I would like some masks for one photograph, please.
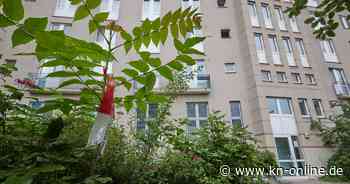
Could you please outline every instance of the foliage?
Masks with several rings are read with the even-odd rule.
[[[119,87],[124,88],[128,91],[132,88],[132,81],[136,81],[141,86],[135,94],[120,96],[116,99],[117,107],[123,106],[128,111],[137,105],[139,107],[144,107],[146,103],[159,103],[163,98],[158,97],[153,91],[156,80],[156,73],[170,81],[174,79],[174,71],[182,72],[187,66],[196,64],[194,60],[191,56],[205,54],[193,48],[197,44],[205,39],[204,37],[194,37],[188,38],[187,35],[195,29],[200,29],[200,14],[190,8],[184,10],[180,9],[173,12],[169,12],[163,17],[152,21],[148,19],[144,20],[141,25],[134,27],[130,33],[114,21],[107,20],[108,16],[108,12],[104,12],[93,14],[94,10],[100,6],[102,0],[70,0],[71,4],[78,7],[74,16],[74,21],[79,21],[89,17],[89,30],[90,34],[98,32],[103,36],[104,42],[103,47],[96,43],[92,43],[65,35],[63,31],[49,31],[45,30],[48,23],[47,17],[34,17],[24,18],[24,9],[21,0],[1,1],[0,6],[2,10],[0,14],[0,28],[16,27],[12,35],[12,47],[20,45],[35,42],[35,48],[33,53],[19,53],[22,55],[35,55],[40,62],[42,67],[50,68],[55,67],[65,68],[48,74],[48,77],[63,78],[65,79],[56,90],[73,85],[77,85],[84,86],[81,95],[94,97],[96,99],[91,102],[96,102],[95,107],[101,97],[102,90],[106,84],[106,74],[98,73],[93,69],[100,68],[107,72],[110,63],[120,64],[115,52],[122,47],[127,55],[133,49],[140,59],[127,62],[122,64],[121,73],[113,73],[114,78]],[[171,34],[178,55],[167,63],[163,63],[160,58],[152,56],[149,52],[145,52],[140,49],[143,44],[146,48],[152,43],[157,46],[165,44]],[[66,114],[75,106],[81,104],[70,99],[47,103],[42,113],[56,109],[60,110]],[[118,37],[122,39],[121,43],[114,43],[113,37]],[[67,103],[64,105],[52,105],[52,104]]]
[[[312,33],[319,39],[325,39],[328,37],[335,37],[335,31],[338,27],[340,23],[336,20],[337,16],[335,16],[339,13],[345,12],[347,16],[346,19],[350,21],[350,2],[347,0],[321,0],[319,4],[311,17],[307,18],[305,21],[306,24],[312,24],[310,26],[316,30]],[[295,0],[293,6],[287,10],[289,16],[298,16],[301,12],[306,7],[308,0]]]
[[[328,167],[336,166],[338,168],[343,168],[343,176],[339,178],[345,180],[350,181],[350,154],[349,150],[350,146],[350,125],[349,127],[350,119],[350,106],[348,103],[342,104],[342,112],[340,115],[336,116],[334,121],[335,127],[324,126],[319,122],[313,122],[313,128],[320,131],[320,135],[323,141],[327,145],[335,145],[337,149],[334,155],[329,159],[328,163]]]

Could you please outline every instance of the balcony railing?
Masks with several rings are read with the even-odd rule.
[[[335,83],[334,85],[334,89],[337,96],[344,97],[350,97],[350,85],[346,83]]]

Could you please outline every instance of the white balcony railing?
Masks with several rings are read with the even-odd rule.
[[[333,62],[337,63],[338,61],[337,55],[333,53],[325,52],[323,52],[323,56],[324,54],[325,61],[329,62]]]
[[[189,84],[189,88],[190,90],[193,89],[210,89],[210,75],[208,74],[197,74],[192,78],[194,79],[190,80]]]

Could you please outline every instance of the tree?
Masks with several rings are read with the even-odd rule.
[[[108,12],[103,12],[94,14],[93,12],[100,4],[102,0],[70,0],[71,4],[78,7],[73,18],[75,22],[89,17],[89,25],[88,27],[90,34],[98,32],[102,35],[107,46],[105,49],[95,43],[92,43],[65,35],[63,31],[49,31],[45,30],[48,23],[48,17],[31,17],[24,19],[24,9],[21,0],[0,0],[0,6],[2,10],[0,14],[0,28],[16,27],[12,35],[12,46],[15,47],[19,45],[35,42],[35,50],[31,53],[18,53],[21,55],[35,55],[40,63],[42,67],[64,67],[66,70],[49,73],[48,77],[62,78],[67,79],[56,89],[35,89],[40,92],[59,93],[57,89],[79,84],[84,86],[81,91],[81,96],[90,97],[80,99],[80,103],[86,103],[95,102],[100,100],[102,91],[106,84],[106,75],[94,71],[94,67],[101,67],[105,72],[108,71],[109,63],[114,62],[121,64],[115,54],[116,49],[123,48],[127,55],[132,49],[141,57],[137,60],[127,62],[121,72],[113,75],[118,87],[122,87],[129,91],[132,87],[134,81],[142,85],[135,94],[116,97],[116,107],[122,106],[128,111],[137,105],[139,109],[145,109],[146,103],[157,102],[164,100],[152,91],[156,81],[156,73],[158,73],[167,80],[173,80],[174,76],[174,71],[183,71],[187,65],[194,65],[195,63],[191,56],[196,55],[205,55],[192,47],[206,39],[203,37],[193,37],[189,38],[185,35],[201,27],[200,23],[201,19],[197,11],[190,8],[185,10],[179,9],[173,12],[168,12],[164,17],[156,19],[152,21],[148,19],[144,20],[140,26],[135,26],[130,33],[114,21],[108,21]],[[156,45],[165,44],[168,38],[171,34],[178,55],[170,61],[164,64],[159,58],[151,56],[150,52],[143,52],[140,49],[143,44],[146,48],[152,43]],[[63,97],[60,101],[54,100],[45,102],[45,106],[38,112],[44,113],[55,109],[59,109],[67,115],[79,101],[68,100]],[[114,36],[121,36],[122,42],[114,46],[113,39]],[[63,101],[66,105],[60,105]],[[103,80],[98,80],[98,78],[103,78]],[[90,105],[95,105],[99,103],[94,103]]]
[[[345,12],[347,16],[346,18],[349,22],[350,18],[350,1],[346,0],[321,0],[319,4],[311,17],[307,18],[305,21],[306,24],[311,24],[311,28],[317,29],[312,33],[319,39],[325,39],[328,37],[334,37],[335,33],[334,31],[338,28],[339,24],[336,18],[336,14],[343,12]],[[298,16],[301,12],[306,6],[309,0],[296,0],[291,8],[287,9],[289,16]]]

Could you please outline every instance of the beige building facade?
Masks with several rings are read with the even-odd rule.
[[[240,124],[247,127],[255,136],[259,140],[261,148],[275,152],[281,166],[286,167],[301,167],[305,164],[310,164],[314,166],[324,166],[333,149],[324,147],[316,132],[310,131],[311,119],[319,119],[327,123],[327,118],[335,112],[334,104],[343,98],[350,97],[350,90],[347,80],[350,70],[350,63],[346,63],[350,55],[350,41],[349,23],[340,16],[338,17],[341,23],[336,33],[338,37],[324,41],[317,40],[312,34],[313,30],[310,26],[303,23],[305,18],[314,10],[318,0],[309,0],[308,8],[298,17],[290,18],[283,12],[286,8],[291,6],[291,0],[131,0],[102,0],[101,11],[110,11],[110,19],[115,20],[129,31],[145,18],[153,19],[177,8],[191,6],[198,7],[203,16],[202,29],[195,31],[193,35],[202,35],[207,37],[203,44],[197,45],[198,49],[202,50],[206,53],[205,57],[197,58],[196,74],[190,85],[190,89],[184,94],[178,97],[172,109],[173,118],[188,117],[190,121],[189,130],[200,127],[205,121],[210,112],[219,110],[226,114],[226,120],[232,124]],[[64,30],[66,34],[93,42],[99,42],[100,35],[88,33],[88,21],[84,20],[72,24],[74,8],[65,0],[24,0],[26,16],[35,17],[49,17],[49,29]],[[15,64],[18,69],[13,78],[33,78],[40,87],[57,87],[60,81],[56,79],[46,79],[45,74],[54,70],[40,69],[35,57],[14,56],[19,52],[29,52],[33,49],[33,45],[24,45],[12,50],[10,41],[12,30],[0,30],[0,47],[1,61]],[[166,46],[148,48],[154,56],[159,56],[163,61],[167,61],[176,56],[176,51],[169,40]],[[116,56],[122,61],[130,61],[138,58],[136,54],[125,55],[119,51]],[[65,89],[66,95],[75,96],[79,94],[79,89]],[[118,63],[113,63],[113,72],[120,72]],[[147,116],[152,116],[155,107],[148,107]],[[136,127],[145,128],[144,122],[138,121]],[[45,99],[51,97],[29,94]],[[120,38],[115,38],[116,44]],[[33,103],[35,107],[41,104]]]

